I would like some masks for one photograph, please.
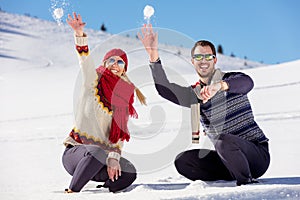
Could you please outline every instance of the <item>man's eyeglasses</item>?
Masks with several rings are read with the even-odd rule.
[[[120,68],[125,68],[125,62],[124,61],[119,59],[119,60],[115,58],[110,58],[106,61],[106,65],[107,67],[115,64],[116,62]]]
[[[203,57],[206,61],[210,61],[213,60],[216,56],[212,54],[194,54],[193,57],[193,59],[197,60],[195,61],[199,61],[203,60]]]

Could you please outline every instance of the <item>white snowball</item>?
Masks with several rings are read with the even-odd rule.
[[[64,14],[64,10],[61,8],[56,8],[53,12],[54,17],[57,19],[63,18],[62,17]]]
[[[143,12],[144,12],[144,17],[145,19],[149,19],[154,13],[154,8],[152,6],[146,5]]]

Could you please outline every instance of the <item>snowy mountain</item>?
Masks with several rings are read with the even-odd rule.
[[[73,42],[73,33],[69,27],[31,17],[0,12],[0,92],[1,98],[0,111],[0,169],[0,199],[100,199],[179,199],[183,200],[198,199],[300,199],[300,164],[299,157],[300,147],[297,143],[300,139],[298,124],[300,120],[300,82],[298,76],[300,60],[277,65],[267,66],[247,60],[218,55],[218,67],[224,70],[244,71],[254,79],[255,87],[249,94],[257,121],[270,140],[271,164],[266,174],[261,178],[259,184],[236,187],[234,182],[206,182],[198,181],[192,182],[179,175],[172,164],[175,155],[184,149],[205,147],[213,148],[208,139],[202,135],[200,145],[191,145],[189,139],[190,130],[189,117],[189,110],[171,104],[160,97],[155,90],[148,65],[148,58],[140,43],[135,37],[138,30],[129,30],[117,35],[113,35],[89,29],[85,30],[88,34],[93,57],[96,63],[100,64],[103,53],[110,48],[121,47],[129,54],[129,78],[147,95],[148,107],[143,107],[136,103],[139,119],[130,121],[131,141],[125,145],[123,155],[133,162],[139,171],[138,177],[133,186],[126,191],[114,195],[103,189],[96,189],[97,183],[90,182],[81,193],[68,195],[63,193],[64,188],[68,187],[70,177],[64,169],[61,162],[61,156],[64,149],[62,142],[72,128],[73,116],[73,105],[80,81],[79,68]],[[182,34],[168,29],[156,28],[160,36],[160,56],[170,79],[187,86],[198,81],[190,61],[190,48],[185,48],[181,45],[171,46],[168,39],[176,38],[189,44],[195,42]],[[183,143],[177,143],[179,138]]]

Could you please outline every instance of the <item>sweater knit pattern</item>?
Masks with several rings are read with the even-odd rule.
[[[195,86],[184,87],[174,83],[169,82],[160,60],[159,62],[150,63],[150,67],[155,84],[156,89],[162,97],[176,104],[186,107],[190,107],[197,102],[200,103],[200,120],[207,135],[212,139],[216,137],[220,134],[231,134],[250,141],[262,143],[268,141],[268,139],[255,121],[247,94],[252,89],[253,85],[252,79],[248,76],[239,72],[229,72],[224,74],[222,80],[228,83],[229,87],[228,91],[218,91],[210,100],[203,104],[203,102],[198,98],[193,89]]]
[[[77,45],[76,45],[76,49],[79,55],[82,56],[88,56],[89,54],[89,50],[88,45],[81,46]]]
[[[85,134],[87,133],[82,133],[79,129],[73,128],[71,132],[70,133],[70,137],[71,137],[77,142],[81,144],[97,145],[98,146],[102,149],[108,153],[109,152],[116,152],[120,154],[121,154],[121,148],[120,146],[114,147],[112,147],[103,142],[102,140],[91,135]]]
[[[219,91],[212,99],[205,104],[201,103],[201,109],[200,113],[201,117],[201,121],[204,126],[205,131],[208,135],[213,137],[219,134],[232,134],[247,140],[255,142],[255,141],[260,142],[268,141],[263,132],[255,122],[250,103],[246,95],[230,93],[222,91]]]
[[[98,76],[96,81],[95,79],[95,86],[94,88],[95,92],[94,92],[96,99],[98,103],[101,107],[101,109],[102,109],[110,115],[112,115],[113,110],[112,112],[111,106],[107,99],[105,97],[101,90],[100,82],[97,80],[99,80]]]
[[[76,106],[75,113],[75,126],[69,134],[69,136],[65,139],[64,144],[79,145],[97,145],[108,153],[108,158],[114,158],[118,160],[120,159],[121,150],[123,146],[123,141],[119,141],[113,144],[109,141],[109,137],[112,119],[112,112],[108,104],[104,101],[105,97],[101,93],[98,86],[99,82],[99,77],[96,71],[95,66],[93,60],[89,54],[89,49],[87,45],[87,37],[75,37],[76,48],[79,58],[81,68],[82,80],[81,90],[80,94],[78,98],[79,100]]]

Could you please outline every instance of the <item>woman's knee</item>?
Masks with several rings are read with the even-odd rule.
[[[133,183],[136,179],[137,177],[137,173],[135,172],[122,172],[121,176],[124,176],[122,177],[125,181],[126,180],[127,183],[126,186],[127,187]]]
[[[136,168],[135,168],[133,164],[126,160],[127,161],[124,161],[121,157],[121,162],[120,160],[122,170],[121,175],[116,182],[111,182],[109,179],[104,185],[104,187],[108,187],[110,192],[117,192],[122,190],[128,187],[136,180],[137,176]],[[124,163],[125,162],[126,162],[125,166]]]
[[[129,161],[123,158],[121,158],[120,163],[122,171],[121,174],[122,172],[123,179],[127,180],[127,182],[128,186],[134,182],[136,180],[137,176],[137,171],[134,165]]]
[[[121,157],[120,161],[120,165],[123,173],[123,171],[125,172],[134,174],[135,173],[136,175],[136,171],[137,171],[134,165],[128,160],[122,157]]]
[[[102,165],[106,165],[106,156],[107,158],[105,151],[99,147],[90,145],[88,145],[87,144],[86,149],[85,157],[88,157],[91,161],[95,161],[96,160],[102,164]]]

